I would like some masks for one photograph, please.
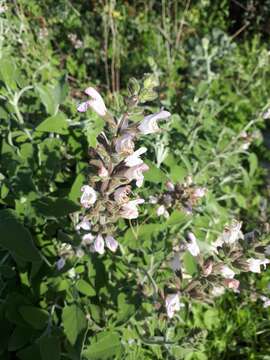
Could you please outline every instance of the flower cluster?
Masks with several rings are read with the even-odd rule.
[[[163,216],[167,219],[169,216],[169,211],[177,209],[181,210],[188,214],[192,214],[192,210],[197,204],[200,199],[206,195],[207,189],[202,187],[198,187],[194,185],[193,181],[191,176],[188,176],[186,180],[182,183],[173,184],[170,180],[166,182],[166,191],[159,195],[155,196],[150,196],[148,201],[152,204],[157,204],[156,212],[158,216]]]
[[[83,208],[79,221],[76,225],[76,230],[82,233],[82,247],[103,255],[106,246],[110,251],[115,252],[118,247],[118,241],[114,238],[115,228],[115,223],[121,218],[130,220],[135,219],[139,216],[139,205],[144,203],[144,199],[131,197],[132,193],[132,185],[141,187],[144,180],[144,172],[148,170],[148,166],[144,162],[142,157],[148,149],[144,147],[136,148],[136,142],[141,135],[149,135],[159,131],[158,121],[169,119],[171,114],[165,110],[143,117],[141,121],[136,123],[130,120],[130,110],[138,106],[139,96],[133,96],[127,100],[128,105],[125,113],[117,119],[110,114],[99,92],[92,87],[85,89],[85,93],[89,98],[78,106],[77,110],[82,113],[90,109],[103,118],[106,125],[104,130],[98,137],[98,142],[96,148],[89,148],[90,161],[89,166],[90,175],[88,183],[82,186],[80,202]]]
[[[258,253],[258,246],[255,241],[250,241],[249,234],[244,235],[241,230],[242,223],[235,220],[228,226],[226,226],[224,230],[214,243],[212,243],[208,252],[203,255],[200,249],[198,241],[193,233],[187,232],[187,242],[178,246],[177,250],[170,262],[172,268],[182,279],[176,289],[176,293],[167,295],[165,302],[168,317],[171,318],[176,311],[180,310],[180,294],[194,298],[201,299],[207,299],[217,297],[221,295],[228,289],[236,292],[240,292],[241,285],[239,279],[235,279],[243,272],[247,272],[260,273],[262,268],[265,268],[270,262],[266,257],[268,254],[268,247],[263,247],[263,253]],[[189,276],[185,276],[185,270],[181,258],[185,251],[188,251],[196,260],[199,267],[199,276],[194,280]],[[263,295],[259,297],[263,302],[265,307],[270,306],[270,300]],[[254,256],[247,256],[246,253],[252,253]]]

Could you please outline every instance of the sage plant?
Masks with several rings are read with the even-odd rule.
[[[121,218],[130,220],[135,219],[139,216],[139,205],[143,204],[145,200],[132,194],[132,188],[143,186],[144,174],[148,169],[142,158],[147,151],[147,147],[138,147],[137,142],[142,135],[149,135],[160,131],[158,123],[163,120],[168,120],[171,114],[163,109],[156,113],[144,116],[140,121],[135,122],[129,118],[134,112],[143,110],[138,105],[157,96],[153,89],[156,84],[152,76],[145,79],[143,88],[133,79],[133,89],[126,101],[126,111],[117,119],[109,112],[99,92],[92,87],[86,88],[85,93],[89,98],[78,106],[77,110],[82,113],[90,109],[97,113],[103,119],[105,124],[104,131],[98,136],[96,148],[89,148],[90,164],[89,169],[91,173],[88,183],[81,188],[82,193],[80,201],[83,209],[80,220],[75,229],[82,232],[82,244],[84,248],[102,255],[105,251],[105,247],[114,252],[118,249],[118,243],[116,236],[116,222]]]
[[[141,204],[146,202],[156,207],[156,216],[168,218],[176,209],[192,216],[193,210],[207,193],[207,189],[194,184],[192,177],[188,176],[182,183],[174,183],[169,179],[165,184],[165,191],[145,199],[134,195],[134,189],[142,187],[144,180],[144,174],[149,168],[143,159],[146,155],[147,147],[137,145],[140,137],[160,132],[159,123],[168,120],[171,114],[163,109],[155,113],[146,115],[142,104],[157,97],[155,90],[157,84],[153,76],[147,76],[142,84],[131,78],[129,93],[125,102],[125,111],[118,117],[111,114],[99,92],[94,87],[89,87],[84,91],[87,99],[78,105],[77,110],[83,114],[90,109],[103,119],[104,123],[103,131],[98,135],[96,147],[89,147],[89,174],[86,182],[81,188],[80,202],[83,209],[76,216],[74,225],[81,238],[81,245],[76,250],[76,254],[79,258],[85,253],[95,252],[102,256],[108,248],[112,252],[116,252],[119,246],[117,238],[119,219],[133,220],[138,218]],[[215,242],[209,245],[207,251],[201,251],[197,238],[190,229],[186,234],[186,241],[180,241],[174,245],[168,262],[174,274],[165,289],[160,289],[155,285],[155,291],[160,297],[155,306],[170,319],[185,305],[183,300],[194,299],[209,302],[216,297],[221,295],[228,289],[237,292],[241,291],[241,283],[237,277],[243,272],[260,273],[261,269],[270,262],[266,257],[270,250],[263,247],[262,253],[257,252],[259,245],[256,239],[249,240],[250,234],[244,235],[241,230],[242,223],[234,219],[217,238]],[[198,267],[198,272],[195,278],[186,273],[183,263],[183,255],[188,251],[196,260]],[[57,264],[59,270],[63,269],[66,257],[74,255],[74,251],[71,247],[64,244],[59,251],[60,258]],[[259,295],[265,307],[270,306],[270,301],[265,295]],[[168,266],[161,263],[161,272],[163,266]],[[148,293],[143,290],[142,294]]]

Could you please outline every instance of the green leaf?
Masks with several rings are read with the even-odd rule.
[[[60,346],[60,342],[58,337],[48,335],[50,336],[44,336],[40,339],[39,343],[41,356],[42,360],[60,360],[60,350],[61,352]]]
[[[41,330],[42,329],[46,326],[48,322],[49,316],[48,312],[43,309],[37,307],[31,306],[20,306],[19,311],[24,320],[29,324],[35,329]]]
[[[187,251],[186,251],[183,257],[183,263],[185,268],[190,275],[193,275],[198,272],[197,264],[195,258]]]
[[[146,163],[149,167],[149,170],[143,174],[146,181],[152,182],[157,184],[162,182],[166,180],[166,176],[161,169],[157,168],[155,164],[151,163],[150,161],[146,161]]]
[[[0,74],[2,79],[7,87],[12,88],[10,89],[15,90],[17,89],[16,78],[16,66],[14,62],[11,58],[7,57],[4,57],[0,59]]]
[[[68,88],[66,80],[66,75],[63,75],[59,80],[57,84],[54,88],[53,90],[53,94],[55,99],[55,102],[60,105],[61,104],[64,102],[68,94]]]
[[[82,186],[85,182],[85,176],[81,173],[79,173],[76,178],[71,188],[69,195],[69,199],[75,202],[78,202],[79,197],[81,196],[81,192],[80,190]]]
[[[81,279],[76,283],[76,287],[78,291],[84,295],[89,296],[95,296],[96,293],[93,287],[88,283],[85,280]]]
[[[124,293],[120,293],[118,296],[117,300],[118,306],[117,320],[117,324],[122,324],[124,323],[135,313],[136,309],[134,304],[130,304],[128,301],[127,295]]]
[[[54,217],[56,218],[69,215],[69,214],[74,212],[80,210],[80,206],[76,204],[72,201],[68,199],[64,199],[58,198],[60,199],[51,198],[47,197],[47,198],[40,199],[33,202],[32,205],[38,214],[41,214],[47,217]]]
[[[16,327],[13,332],[9,339],[8,348],[9,351],[13,351],[17,350],[21,348],[28,343],[30,339],[34,331],[35,330],[30,329],[26,327],[20,326],[16,326]]]
[[[182,182],[187,175],[187,171],[185,167],[179,165],[175,165],[171,167],[170,170],[171,179],[175,182]]]
[[[95,343],[93,343],[87,347],[87,349],[83,352],[83,356],[90,360],[116,359],[119,355],[121,351],[121,344],[119,336],[116,332],[105,332],[100,334],[99,334]]]
[[[69,341],[72,345],[74,345],[79,334],[87,327],[87,323],[85,315],[80,308],[76,304],[72,304],[74,305],[64,307],[62,315],[62,319],[63,323],[64,331]]]
[[[97,115],[98,114],[93,113],[93,114],[91,117],[91,121],[88,122],[86,126],[86,135],[89,146],[95,148],[97,145],[97,136],[101,133],[103,129],[105,124],[104,120]]]
[[[174,210],[171,214],[169,218],[167,220],[167,224],[170,225],[181,225],[185,223],[188,219],[188,215],[185,213],[178,210]]]
[[[18,352],[16,355],[19,359],[24,360],[42,360],[40,356],[40,353],[39,348],[37,344],[33,344],[35,345],[30,345],[30,346]]]
[[[34,244],[30,233],[18,220],[14,211],[9,209],[0,210],[0,245],[4,248],[15,254],[17,256],[27,261],[40,261],[40,256],[38,251]]]
[[[36,87],[35,87],[40,97],[41,101],[45,107],[48,114],[54,115],[56,114],[58,109],[58,105],[54,96],[54,89],[48,86],[40,85],[36,85]]]
[[[66,117],[62,112],[58,112],[56,115],[49,117],[42,122],[42,123],[37,126],[36,131],[45,132],[52,132],[60,134],[67,134],[68,132],[67,130],[68,126]]]
[[[204,322],[206,326],[206,328],[210,330],[218,326],[219,322],[219,317],[218,310],[214,309],[208,309],[204,314]]]

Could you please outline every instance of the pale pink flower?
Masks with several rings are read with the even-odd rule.
[[[144,203],[144,199],[137,199],[128,202],[124,204],[123,205],[121,209],[120,214],[123,218],[130,219],[134,219],[138,217],[139,215],[138,208],[136,207],[140,204]]]
[[[99,167],[98,172],[98,176],[102,178],[106,178],[108,175],[109,174],[108,171],[103,164]]]
[[[135,145],[133,141],[133,135],[126,133],[117,139],[115,143],[115,149],[117,153],[130,154],[132,154],[134,150],[134,147]]]
[[[184,304],[180,303],[180,298],[179,293],[175,293],[177,294],[170,294],[166,296],[165,304],[168,317],[171,319],[174,315],[174,313],[180,310],[180,308],[184,306]]]
[[[197,187],[193,193],[193,196],[196,198],[201,198],[205,196],[207,190],[204,188],[199,187],[198,189]]]
[[[131,187],[127,185],[128,186],[122,186],[115,190],[114,195],[114,200],[119,204],[121,204],[128,201],[128,194],[130,193],[131,189]]]
[[[112,252],[116,252],[117,249],[119,244],[118,243],[112,236],[107,235],[105,238],[105,241],[106,245]]]
[[[92,241],[93,243],[95,237],[90,233],[86,233],[88,234],[83,235],[82,240],[82,244],[86,246],[92,244]]]
[[[107,110],[104,102],[102,96],[98,93],[99,92],[92,87],[90,87],[86,89],[85,92],[91,99],[87,101],[80,104],[77,109],[80,112],[86,112],[89,107],[93,109],[97,114],[101,116],[105,116],[107,112]]]
[[[149,168],[145,163],[138,165],[132,167],[125,171],[124,175],[129,181],[136,180],[136,185],[139,187],[141,187],[143,183],[144,178],[143,173],[144,172],[149,170]]]
[[[188,235],[187,233],[190,242],[187,245],[187,249],[193,257],[199,255],[200,251],[199,247],[197,243],[197,240],[195,236],[192,232],[188,232]]]
[[[228,278],[224,280],[224,283],[227,288],[237,291],[235,290],[238,290],[240,284],[239,280],[235,279],[228,279]]]
[[[220,270],[222,277],[224,277],[226,279],[233,279],[235,275],[235,272],[226,265],[223,265]]]
[[[96,193],[94,189],[88,185],[85,185],[81,187],[81,190],[83,193],[80,200],[81,204],[84,208],[89,208],[96,202],[97,198],[97,197]]]
[[[105,243],[104,245],[104,240],[102,236],[102,235],[98,234],[94,242],[93,247],[94,251],[102,255],[105,251],[104,247]]]
[[[132,154],[128,156],[125,160],[125,162],[126,166],[131,167],[132,167],[143,164],[143,160],[139,157],[148,150],[144,147],[141,147]]]
[[[159,128],[157,122],[158,120],[167,119],[167,118],[172,115],[167,111],[161,110],[161,111],[154,114],[149,115],[144,118],[138,127],[139,131],[144,134],[149,134],[154,133],[159,131]]]
[[[250,271],[254,273],[260,273],[261,271],[261,266],[262,264],[265,268],[267,263],[268,264],[270,261],[267,259],[262,260],[253,258],[251,258],[247,260],[248,266]]]
[[[76,230],[80,230],[81,229],[86,230],[86,231],[91,229],[91,224],[89,220],[85,217],[84,217],[81,222],[78,223],[75,228]]]

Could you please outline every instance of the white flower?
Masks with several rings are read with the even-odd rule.
[[[140,154],[141,155],[147,151],[147,148],[143,147],[141,147],[132,154],[128,156],[125,160],[125,162],[126,166],[131,167],[132,167],[143,164],[143,160],[140,158]]]
[[[64,258],[62,257],[56,262],[56,266],[59,272],[63,267],[64,267],[66,262]]]
[[[117,153],[130,154],[132,154],[134,149],[133,135],[126,133],[117,139],[115,143],[115,149]]]
[[[104,240],[102,236],[102,235],[98,234],[94,242],[93,247],[94,251],[102,255],[105,251],[104,247],[105,243],[104,245]]]
[[[263,119],[268,120],[266,119],[270,119],[270,107],[263,115]]]
[[[105,238],[106,246],[113,252],[115,252],[117,250],[118,246],[118,242],[111,236],[107,235]]]
[[[95,237],[90,233],[85,234],[82,238],[82,244],[86,246],[91,244],[93,241]]]
[[[180,297],[178,293],[174,294],[171,294],[167,295],[165,302],[166,309],[168,317],[171,318],[173,317],[175,312],[179,311],[181,307],[182,307],[185,305],[180,303]]]
[[[224,294],[225,290],[225,288],[221,286],[214,286],[211,292],[211,293],[214,297],[218,297]]]
[[[90,95],[91,100],[89,100],[80,104],[77,109],[80,112],[85,112],[90,106],[98,115],[103,116],[105,116],[107,112],[107,110],[104,102],[103,99],[99,93],[92,87],[90,87],[86,89],[85,92],[89,97]]]
[[[156,214],[157,212],[157,216],[162,216],[162,215],[166,218],[170,217],[169,216],[169,214],[164,205],[160,205],[157,209]]]
[[[233,279],[235,275],[235,272],[226,265],[223,265],[220,270],[222,276],[226,279]]]
[[[267,259],[262,260],[253,258],[251,258],[247,260],[248,266],[250,271],[254,273],[260,273],[261,271],[261,266],[262,264],[265,268],[267,263],[268,264],[270,261]]]
[[[138,217],[139,215],[138,208],[136,207],[140,204],[144,203],[144,200],[142,199],[137,199],[128,202],[122,206],[120,213],[120,214],[123,218],[130,219],[134,219]]]
[[[84,217],[81,222],[78,223],[75,228],[77,229],[75,230],[79,230],[81,229],[86,230],[90,230],[91,228],[91,224],[89,220],[85,217]]]
[[[260,298],[263,302],[263,304],[264,302],[263,307],[266,308],[270,306],[270,299],[267,297],[262,295],[261,297],[260,295]]]
[[[149,168],[145,163],[138,165],[132,167],[125,171],[124,175],[129,181],[136,180],[136,185],[139,187],[141,187],[143,183],[144,178],[143,173],[144,172],[149,170]]]
[[[74,279],[76,277],[76,273],[74,268],[71,268],[68,272],[68,277],[72,279]]]
[[[187,244],[187,249],[193,257],[199,255],[200,251],[199,246],[198,248],[197,240],[195,236],[192,232],[188,232],[188,237],[190,241],[191,242]]]
[[[161,110],[161,111],[154,114],[149,115],[144,118],[138,127],[141,133],[145,134],[150,134],[159,131],[159,127],[158,126],[157,121],[160,120],[168,118],[168,117],[172,115],[167,111]]]
[[[237,222],[239,221],[234,220],[230,226],[223,231],[222,238],[224,242],[224,243],[231,244],[235,243],[239,238],[243,239],[243,235],[241,231],[242,222]]]
[[[149,203],[152,204],[157,204],[158,200],[157,197],[150,195],[149,198]]]
[[[129,186],[123,186],[118,188],[117,188],[114,193],[114,200],[119,204],[120,204],[124,203],[128,201],[128,194],[130,193],[131,189],[131,187]]]
[[[81,190],[83,193],[80,200],[81,204],[84,208],[89,208],[96,202],[97,198],[97,197],[96,193],[94,189],[88,185],[85,185],[81,187]]]

